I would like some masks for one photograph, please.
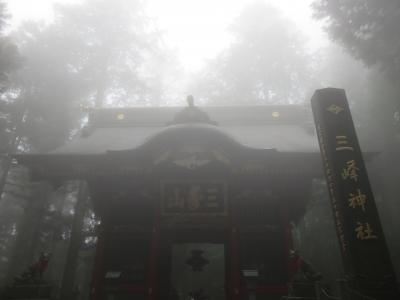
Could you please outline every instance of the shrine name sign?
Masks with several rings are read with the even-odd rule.
[[[192,181],[172,180],[170,181],[163,181],[161,185],[161,213],[164,215],[202,215],[206,216],[210,215],[226,215],[226,197],[226,183],[222,181]]]
[[[346,277],[353,286],[368,296],[379,299],[400,299],[396,285],[396,279],[373,195],[347,100],[344,90],[331,88],[316,91],[311,101],[321,154],[333,211],[334,221],[341,249]]]

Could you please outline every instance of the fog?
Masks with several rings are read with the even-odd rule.
[[[396,1],[349,1],[341,3],[324,0],[237,0],[171,1],[151,0],[0,0],[0,294],[7,299],[21,299],[20,285],[28,285],[27,292],[32,299],[38,285],[45,285],[51,299],[124,299],[122,294],[133,299],[258,299],[262,297],[310,296],[294,292],[292,271],[281,271],[283,264],[274,263],[273,255],[290,260],[289,253],[299,253],[309,271],[299,270],[307,284],[321,286],[321,293],[339,297],[341,292],[336,280],[345,279],[350,289],[377,299],[387,297],[367,290],[347,278],[368,276],[364,274],[350,274],[335,232],[334,218],[323,171],[310,101],[316,90],[331,87],[345,90],[372,188],[394,270],[400,274],[399,168],[400,132],[400,46],[398,34],[400,6]],[[224,213],[212,211],[212,219],[203,210],[197,217],[176,211],[173,218],[158,211],[172,179],[175,196],[186,190],[191,200],[198,191],[217,191],[226,196]],[[261,225],[241,226],[241,201],[250,201],[247,212],[257,220],[257,204],[267,211]],[[119,251],[123,267],[135,264],[127,275],[106,265],[118,260]],[[109,233],[126,226],[130,238],[104,243],[103,234],[114,239],[126,233]],[[283,244],[275,230],[289,231],[291,236]],[[262,227],[264,238],[250,239],[246,230],[254,233]],[[208,265],[213,271],[192,278],[199,268]],[[192,261],[194,274],[185,275],[185,264]],[[137,281],[117,281],[118,276],[137,276]],[[122,226],[125,210],[137,210],[126,217],[130,224]],[[215,276],[216,287],[208,287],[209,276]],[[278,212],[282,219],[276,221],[270,211]],[[148,229],[154,233],[137,237]],[[148,266],[139,264],[142,259],[150,262]],[[316,293],[314,299],[326,299]],[[220,190],[219,181],[227,182]],[[139,200],[129,205],[131,197]],[[192,258],[182,261],[183,254]],[[259,245],[259,252],[250,252]]]

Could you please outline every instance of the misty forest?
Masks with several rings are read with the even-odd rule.
[[[400,299],[400,0],[326,0],[284,1],[250,0],[220,1],[226,5],[218,14],[232,14],[224,29],[226,40],[215,38],[209,16],[219,16],[209,0],[207,8],[202,8],[202,1],[171,1],[176,7],[168,7],[170,1],[142,0],[47,0],[51,14],[44,16],[35,15],[35,5],[42,1],[0,0],[0,299],[111,300],[253,300],[308,299],[367,300]],[[177,20],[187,20],[188,41],[184,36],[176,38],[180,43],[199,42],[191,48],[180,48],[171,41],[168,29],[150,11],[159,3],[158,13],[174,11]],[[205,14],[198,26],[212,29],[202,37],[198,31],[190,32],[190,15],[185,15],[188,8]],[[293,18],[301,5],[309,14],[306,28]],[[310,40],[311,29],[320,32],[320,40]],[[188,58],[197,56],[201,62],[191,67]],[[23,8],[26,16],[18,17]]]

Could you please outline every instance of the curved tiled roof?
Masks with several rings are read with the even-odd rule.
[[[319,152],[317,139],[308,113],[303,106],[288,106],[218,107],[205,107],[201,109],[209,115],[218,125],[208,125],[225,134],[244,146],[256,149],[275,149],[282,152]],[[162,108],[103,109],[92,112],[89,132],[77,138],[66,145],[51,152],[48,154],[101,154],[110,151],[132,150],[141,146],[155,135],[169,132],[173,128],[186,125],[167,125],[182,108],[172,107]]]

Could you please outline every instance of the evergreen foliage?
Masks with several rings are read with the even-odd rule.
[[[311,87],[314,81],[311,74],[311,57],[306,53],[304,45],[304,37],[282,16],[281,12],[274,7],[266,4],[262,1],[257,1],[246,6],[230,28],[233,36],[233,43],[207,66],[206,70],[199,75],[200,79],[196,86],[196,94],[200,95],[204,101],[219,104],[280,104],[301,103],[310,95]]]
[[[352,0],[348,1],[338,0],[333,1],[327,0],[317,0],[313,3],[316,18],[325,20],[326,24],[326,29],[333,40],[346,48],[349,53],[369,66],[377,65],[389,78],[398,84],[400,76],[400,47],[398,31],[400,24],[400,2],[395,0],[385,0],[381,1],[367,0]]]

